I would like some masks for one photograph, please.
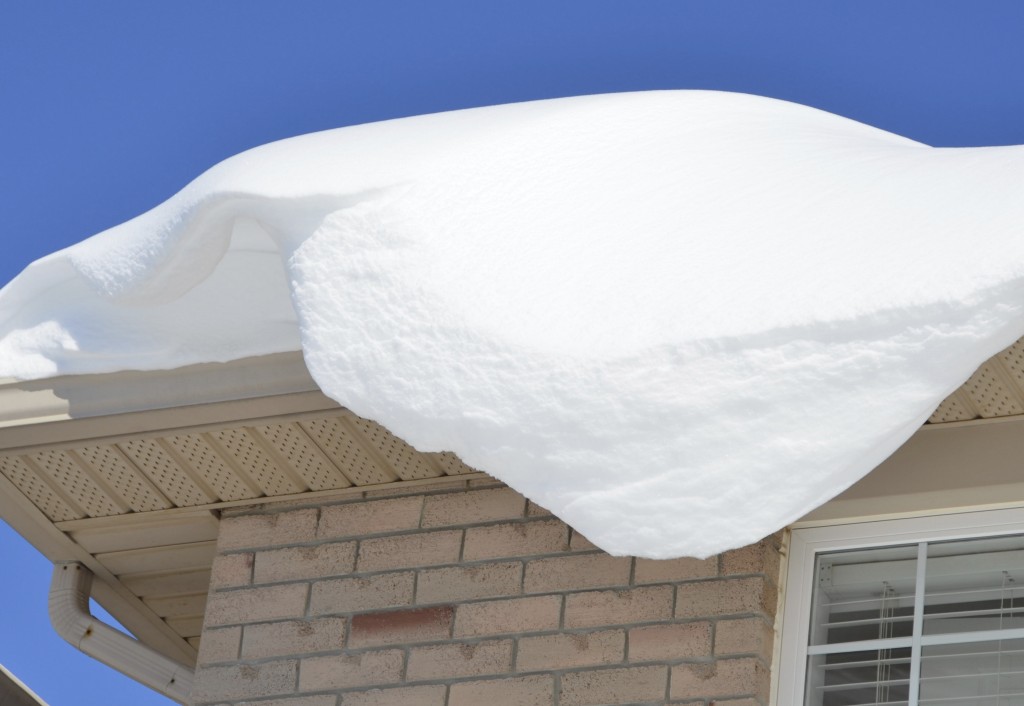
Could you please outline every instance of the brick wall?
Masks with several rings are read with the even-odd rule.
[[[194,703],[275,706],[593,706],[613,704],[767,705],[779,558],[777,537],[706,560],[684,559],[661,561],[608,556],[560,521],[508,488],[498,486],[373,498],[316,506],[282,505],[224,512],[201,645]]]

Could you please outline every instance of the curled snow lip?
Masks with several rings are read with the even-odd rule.
[[[31,378],[126,369],[158,369],[301,349],[317,384],[339,403],[380,423],[422,450],[450,450],[522,491],[612,553],[659,557],[708,555],[762,538],[846,488],[894,451],[979,364],[1024,333],[1023,147],[937,149],[814,109],[755,96],[699,91],[670,91],[571,98],[430,115],[307,135],[251,150],[216,166],[162,205],[118,227],[38,261],[0,292],[0,376]]]

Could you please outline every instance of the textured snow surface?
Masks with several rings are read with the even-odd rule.
[[[758,540],[845,489],[893,452],[978,365],[1024,332],[1024,147],[937,149],[807,107],[751,96],[706,92],[654,92],[564,99],[423,116],[314,134],[260,147],[218,164],[162,206],[36,263],[0,292],[0,375],[27,378],[128,369],[157,369],[300,349],[322,390],[355,413],[377,420],[422,451],[451,450],[547,507],[608,552],[657,557],[707,555]]]

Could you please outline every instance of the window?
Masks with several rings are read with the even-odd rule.
[[[1024,510],[1017,509],[794,530],[791,546],[780,660],[778,703],[811,706],[1019,706],[1024,703]]]

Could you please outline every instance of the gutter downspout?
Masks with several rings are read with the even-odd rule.
[[[181,704],[188,704],[194,676],[192,669],[171,659],[120,631],[96,619],[89,611],[89,601],[93,577],[92,572],[80,563],[55,564],[48,601],[51,623],[58,634],[73,646],[89,656]]]

